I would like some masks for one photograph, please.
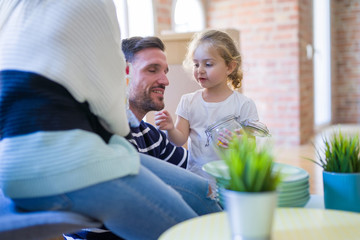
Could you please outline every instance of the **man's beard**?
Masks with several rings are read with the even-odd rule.
[[[141,98],[137,97],[130,99],[129,98],[130,103],[138,109],[146,113],[152,111],[159,111],[163,109],[164,108],[164,104],[163,99],[158,99],[160,100],[156,102],[147,94],[143,94]]]

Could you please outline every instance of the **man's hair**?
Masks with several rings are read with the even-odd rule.
[[[136,36],[136,37],[127,38],[122,40],[122,50],[125,56],[126,61],[131,63],[134,59],[134,55],[138,52],[144,49],[151,48],[157,48],[164,52],[165,50],[165,46],[161,39],[153,36],[143,37]]]

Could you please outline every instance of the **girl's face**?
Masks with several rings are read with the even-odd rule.
[[[196,80],[203,88],[213,88],[219,86],[227,85],[227,76],[231,73],[231,69],[226,65],[225,61],[214,47],[212,47],[207,44],[200,44],[196,49],[193,56],[193,63],[194,61],[193,69],[193,73]]]

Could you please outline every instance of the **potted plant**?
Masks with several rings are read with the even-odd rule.
[[[356,134],[356,136],[343,135],[340,130],[338,133],[334,133],[329,139],[323,137],[324,148],[322,152],[317,149],[318,161],[308,159],[323,168],[324,205],[328,209],[333,209],[351,211],[360,212],[360,161],[359,152],[360,154],[359,138]]]
[[[274,172],[272,169],[274,164],[272,155],[268,148],[258,148],[254,139],[245,135],[240,138],[235,137],[231,140],[227,149],[218,149],[219,157],[224,160],[229,170],[229,178],[225,185],[220,189],[220,193],[223,200],[225,209],[227,213],[230,225],[232,231],[233,239],[269,239],[271,234],[272,225],[274,213],[277,205],[277,194],[276,189],[281,181],[280,172]]]

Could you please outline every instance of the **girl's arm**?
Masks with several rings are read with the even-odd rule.
[[[175,127],[171,116],[166,109],[155,114],[155,123],[157,127],[161,130],[167,130],[169,140],[174,144],[177,146],[181,146],[185,144],[188,138],[189,134],[189,122],[185,119],[179,116],[177,116],[177,121],[176,119]]]

